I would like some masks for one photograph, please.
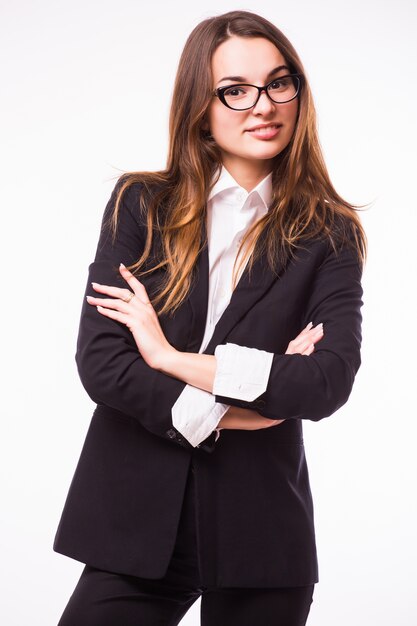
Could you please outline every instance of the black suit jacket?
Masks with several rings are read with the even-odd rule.
[[[263,257],[255,263],[251,277],[244,271],[204,353],[213,355],[216,345],[229,342],[274,352],[273,363],[266,392],[252,402],[217,396],[216,401],[252,408],[268,418],[287,420],[280,425],[256,431],[224,430],[216,443],[212,434],[200,448],[193,448],[172,425],[171,409],[186,383],[151,368],[142,359],[128,327],[102,315],[83,299],[75,362],[83,385],[96,405],[54,540],[53,550],[101,569],[155,579],[164,576],[173,550],[189,466],[193,462],[198,491],[198,524],[202,539],[208,547],[202,566],[207,581],[216,586],[265,587],[306,585],[318,581],[312,498],[304,449],[302,425],[304,419],[317,421],[332,414],[347,401],[360,363],[362,289],[360,263],[349,245],[339,248],[337,255],[326,240],[313,240],[297,253],[297,258],[272,273]],[[117,183],[105,210],[95,258],[90,265],[85,294],[97,296],[90,281],[127,287],[118,270],[119,263],[130,264],[139,257],[145,238],[145,224],[136,207],[140,185],[136,184],[124,195],[116,243],[112,245],[107,222],[114,205]],[[208,292],[208,253],[206,245],[198,258],[192,292],[173,317],[161,316],[161,325],[169,342],[180,351],[198,352],[204,334]],[[284,355],[288,343],[309,322],[323,322],[325,334],[311,356]],[[164,270],[143,279],[149,294],[157,293]]]

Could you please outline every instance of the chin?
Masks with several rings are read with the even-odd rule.
[[[283,146],[274,148],[272,146],[267,149],[261,149],[256,151],[252,151],[251,154],[244,155],[249,159],[252,160],[269,160],[274,158],[284,150]]]

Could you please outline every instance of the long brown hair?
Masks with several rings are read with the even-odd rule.
[[[355,247],[361,264],[366,256],[366,238],[357,211],[362,206],[349,204],[334,190],[325,164],[316,129],[316,114],[311,92],[301,60],[291,43],[279,29],[259,15],[245,11],[232,11],[206,20],[196,26],[187,40],[179,62],[170,111],[168,159],[166,169],[154,172],[129,172],[119,177],[115,206],[111,221],[114,237],[116,232],[118,213],[122,196],[131,185],[139,182],[141,191],[138,208],[147,221],[147,237],[142,256],[128,268],[139,277],[165,267],[165,282],[152,302],[159,314],[172,313],[185,300],[191,286],[193,269],[204,242],[201,237],[203,221],[206,217],[206,204],[211,187],[220,173],[221,157],[219,149],[205,128],[205,115],[212,97],[212,82],[211,59],[216,48],[231,36],[267,38],[279,49],[291,71],[302,75],[297,122],[293,135],[287,147],[274,159],[272,176],[273,198],[268,212],[249,229],[242,241],[237,258],[242,254],[239,267],[249,256],[248,271],[259,254],[265,254],[273,272],[278,258],[283,265],[292,257],[296,249],[310,237],[327,236],[333,247],[346,243]],[[154,230],[162,243],[159,260],[145,271],[140,271],[151,254]]]

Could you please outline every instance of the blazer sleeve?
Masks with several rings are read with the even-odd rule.
[[[360,349],[361,345],[362,299],[363,292],[361,284],[362,267],[357,254],[348,243],[335,252],[329,245],[324,259],[317,271],[308,304],[304,312],[300,331],[310,320],[315,324],[323,322],[324,338],[315,345],[315,350],[310,356],[277,354],[273,355],[271,370],[266,391],[253,401],[247,401],[216,394],[216,401],[255,410],[264,417],[275,419],[284,419],[295,418],[317,421],[332,414],[347,401],[351,392],[355,377],[361,363]]]
[[[80,379],[90,398],[98,404],[106,405],[136,419],[148,432],[191,450],[191,445],[172,424],[171,408],[185,387],[185,383],[150,367],[141,356],[131,333],[125,325],[100,314],[95,307],[86,301],[86,295],[101,297],[92,287],[91,282],[128,288],[118,269],[120,262],[128,265],[137,260],[142,252],[146,235],[145,226],[140,221],[138,203],[138,184],[133,185],[124,194],[120,207],[117,233],[113,245],[109,223],[119,186],[120,178],[106,206],[102,220],[100,235],[94,260],[89,266],[87,283],[81,313],[75,358]]]

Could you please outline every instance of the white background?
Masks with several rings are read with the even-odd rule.
[[[178,58],[189,32],[201,19],[236,8],[256,11],[276,24],[289,37],[303,60],[317,106],[320,136],[331,178],[340,194],[355,204],[372,203],[363,216],[371,247],[364,277],[363,361],[349,403],[328,420],[305,424],[306,449],[315,504],[320,573],[308,626],[407,626],[417,623],[415,596],[416,556],[415,374],[416,162],[415,4],[410,0],[365,1],[275,2],[264,0],[241,5],[227,2],[141,2],[137,0],[1,1],[0,21],[1,97],[2,309],[1,337],[3,374],[1,448],[1,623],[7,626],[55,626],[84,566],[52,551],[53,538],[94,406],[79,381],[74,358],[77,332],[88,267],[94,256],[103,209],[121,171],[164,168],[166,155],[168,110]],[[183,619],[184,626],[199,624],[199,600]]]

